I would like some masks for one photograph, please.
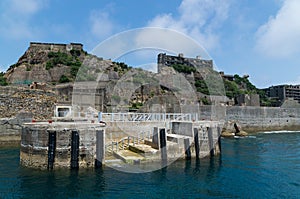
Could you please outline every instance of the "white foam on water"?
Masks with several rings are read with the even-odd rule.
[[[234,136],[235,139],[243,139],[247,138],[254,139],[257,137],[255,136]]]
[[[278,134],[293,133],[300,133],[299,131],[292,131],[282,130],[280,131],[273,131],[259,132],[261,134]]]

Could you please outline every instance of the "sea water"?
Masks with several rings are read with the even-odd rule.
[[[177,161],[165,168],[151,172],[138,174],[126,173],[107,167],[100,169],[81,169],[74,171],[67,169],[62,169],[51,171],[43,171],[35,169],[25,168],[19,165],[19,148],[0,148],[0,198],[118,198],[300,198],[300,132],[265,132],[250,137],[233,139],[222,139],[222,155],[197,161]]]

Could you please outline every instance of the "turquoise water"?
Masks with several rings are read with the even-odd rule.
[[[98,170],[90,169],[81,169],[77,171],[71,171],[66,169],[53,171],[42,171],[24,168],[19,165],[19,148],[0,148],[0,198],[300,198],[300,133],[274,133],[270,134],[262,133],[250,138],[236,139],[222,139],[222,155],[211,159],[204,159],[199,162],[193,161],[178,161],[163,169],[149,173],[135,174],[123,173],[107,167]]]

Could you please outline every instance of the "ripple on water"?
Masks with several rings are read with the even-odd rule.
[[[0,198],[122,198],[191,198],[297,198],[300,194],[300,133],[278,134],[256,134],[256,138],[234,139],[222,139],[222,155],[211,159],[207,158],[199,161],[178,161],[166,168],[151,172],[139,174],[125,173],[106,167],[102,169],[81,169],[74,171],[64,169],[52,171],[43,171],[19,167],[19,148],[0,149]]]

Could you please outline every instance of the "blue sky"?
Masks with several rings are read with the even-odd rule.
[[[1,0],[0,5],[0,50],[0,68],[3,72],[20,57],[28,47],[31,41],[48,42],[59,42],[63,43],[78,42],[83,43],[86,51],[90,52],[100,43],[111,36],[120,32],[136,28],[153,27],[170,28],[187,35],[192,38],[204,47],[216,64],[218,69],[230,74],[249,74],[252,82],[257,86],[261,88],[284,83],[295,84],[300,84],[300,58],[300,0],[294,0],[171,0],[152,1],[134,0],[127,1],[117,0],[92,0],[86,1],[62,0]]]

